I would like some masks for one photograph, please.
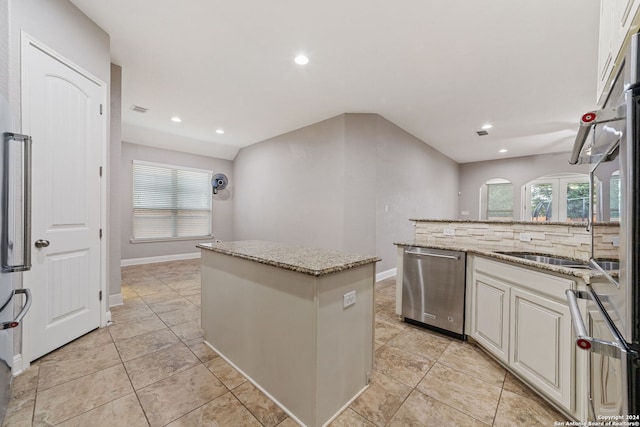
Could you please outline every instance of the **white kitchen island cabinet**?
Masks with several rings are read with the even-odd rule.
[[[314,427],[327,424],[353,401],[368,385],[373,367],[374,335],[374,304],[375,264],[379,258],[318,249],[301,248],[277,243],[257,241],[243,241],[198,245],[202,250],[202,324],[205,342],[301,424]]]

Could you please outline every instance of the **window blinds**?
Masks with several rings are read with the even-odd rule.
[[[133,240],[159,240],[211,236],[211,171],[183,168],[175,166],[157,164],[139,161],[133,161]]]

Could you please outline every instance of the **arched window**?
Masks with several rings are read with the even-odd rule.
[[[524,203],[522,219],[528,221],[553,221],[586,222],[588,217],[589,201],[589,180],[587,175],[581,174],[563,174],[559,175],[549,175],[540,177],[525,184],[523,188],[523,199]]]
[[[486,214],[485,218],[491,220],[513,220],[513,215],[514,199],[513,184],[509,181],[504,179],[496,178],[487,181],[484,185],[486,188]]]

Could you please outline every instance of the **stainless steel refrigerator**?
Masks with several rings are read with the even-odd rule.
[[[13,289],[21,283],[21,272],[29,270],[31,265],[30,256],[30,240],[31,138],[27,136],[7,132],[11,125],[8,101],[0,94],[0,131],[2,131],[2,147],[0,147],[0,294],[0,425],[6,413],[11,391],[12,368],[14,355],[13,342],[14,342],[13,331],[20,323],[30,308],[31,296],[28,289]],[[16,308],[17,304],[22,304],[22,308]]]
[[[569,163],[590,163],[591,201],[590,227],[592,235],[592,266],[598,270],[602,261],[618,249],[620,265],[619,273],[600,270],[600,277],[594,279],[586,291],[567,291],[578,348],[588,352],[588,396],[577,396],[589,400],[590,418],[597,421],[637,422],[640,411],[640,151],[640,34],[634,34],[624,60],[611,88],[603,109],[586,113],[582,117],[575,145]],[[603,235],[599,235],[599,229],[612,222],[619,222],[619,247],[615,239],[603,255]],[[601,223],[592,223],[594,218]]]

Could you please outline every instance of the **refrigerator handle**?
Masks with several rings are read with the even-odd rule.
[[[9,322],[5,322],[0,325],[0,330],[5,329],[14,328],[18,326],[25,316],[29,310],[31,306],[32,300],[30,289],[19,289],[14,291],[14,294],[25,294],[25,300],[24,304],[22,308],[14,320]]]
[[[618,337],[618,333],[610,324],[608,319],[603,313],[602,307],[600,307],[599,301],[596,301],[590,291],[580,291],[568,289],[565,293],[566,295],[573,326],[576,334],[576,345],[581,349],[612,357],[618,359],[622,359],[622,353],[627,350]],[[594,338],[588,335],[577,301],[578,297],[580,299],[591,299],[604,319],[607,326],[617,342],[607,341]]]
[[[31,267],[31,197],[32,141],[31,136],[11,133],[3,133],[4,147],[4,162],[2,182],[2,237],[0,243],[1,268],[3,272],[11,272],[28,271]],[[18,141],[22,142],[22,181],[21,185],[22,195],[22,258],[20,264],[14,265],[9,259],[9,252],[12,248],[12,244],[9,240],[12,234],[9,228],[9,216],[10,166],[10,158],[11,151],[9,147],[11,141]]]

